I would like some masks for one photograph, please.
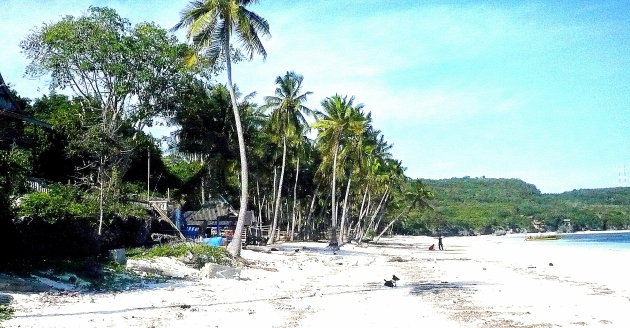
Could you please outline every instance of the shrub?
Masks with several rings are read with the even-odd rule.
[[[22,199],[18,211],[19,215],[42,219],[49,222],[53,222],[61,218],[65,218],[77,216],[87,216],[95,213],[96,208],[93,202],[84,200],[81,196],[81,192],[75,187],[58,184],[52,184],[47,192],[33,192],[25,195]]]
[[[156,246],[147,249],[139,248],[129,249],[126,253],[127,257],[134,259],[143,259],[159,257],[177,257],[179,258],[191,255],[195,263],[195,267],[201,267],[206,263],[213,263],[225,265],[233,265],[234,261],[232,257],[225,248],[206,245],[204,244],[179,243],[175,244],[168,244]]]
[[[0,322],[11,318],[15,310],[11,307],[6,305],[0,305]]]

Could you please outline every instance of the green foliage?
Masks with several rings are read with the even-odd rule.
[[[71,173],[76,183],[104,189],[106,203],[111,204],[121,200],[121,182],[137,155],[147,149],[147,138],[142,132],[143,128],[152,125],[155,118],[169,114],[176,109],[181,85],[192,79],[193,72],[185,67],[184,58],[191,50],[186,45],[178,42],[176,38],[152,23],[142,23],[133,25],[110,8],[91,7],[80,17],[67,16],[55,23],[43,25],[35,30],[20,45],[30,62],[26,74],[36,78],[50,73],[52,90],[61,89],[72,89],[76,98],[70,101],[67,97],[54,95],[43,99],[32,109],[36,116],[50,120],[59,136],[57,145],[63,149],[52,158],[70,158],[69,166],[76,172],[63,172],[67,177]],[[46,154],[46,140],[42,140],[39,154]],[[40,160],[51,157],[40,156]],[[63,181],[58,175],[57,181]]]
[[[125,202],[120,202],[113,205],[108,206],[105,211],[109,216],[130,217],[136,217],[141,218],[147,216],[147,210],[140,206]]]
[[[284,138],[291,139],[295,142],[302,142],[302,137],[309,125],[304,115],[312,115],[312,110],[303,105],[307,100],[308,95],[313,94],[310,91],[302,93],[301,88],[302,88],[303,76],[292,71],[287,73],[283,76],[278,76],[275,81],[277,86],[275,92],[276,96],[269,96],[265,97],[265,105],[262,107],[270,111],[270,118],[266,127],[267,132],[277,144],[281,144]]]
[[[239,192],[238,141],[234,118],[232,111],[229,90],[223,85],[208,86],[200,81],[196,81],[185,86],[185,93],[181,98],[182,106],[173,117],[172,122],[180,127],[173,135],[177,137],[172,140],[171,147],[177,151],[176,155],[169,156],[166,160],[166,164],[170,172],[180,178],[182,183],[179,194],[190,204],[200,204],[199,191],[202,180],[208,191],[214,195],[221,194],[231,201],[238,199]],[[247,153],[252,153],[261,149],[251,149],[258,145],[254,141],[261,137],[260,131],[265,117],[260,109],[254,104],[250,102],[251,95],[242,98],[237,90],[236,95],[240,112],[244,138],[253,142],[248,143]]]
[[[128,249],[126,254],[128,258],[137,259],[146,259],[158,257],[175,257],[179,258],[187,256],[192,257],[195,262],[195,267],[200,268],[206,263],[213,263],[225,265],[234,265],[233,259],[226,249],[222,247],[209,246],[204,244],[184,243],[179,243],[177,244],[169,244],[154,246],[148,249],[140,248]]]
[[[169,172],[170,172],[174,175],[183,183],[187,182],[197,174],[202,168],[201,162],[197,161],[188,161],[174,155],[170,155],[164,158],[164,162]]]
[[[49,222],[53,222],[57,219],[75,217],[83,217],[92,215],[97,212],[98,205],[94,202],[85,199],[79,189],[71,186],[67,186],[59,184],[54,184],[49,187],[49,192],[33,192],[25,195],[22,199],[18,211],[19,215],[43,219]]]
[[[11,319],[15,311],[15,309],[10,306],[6,305],[0,305],[0,322],[2,321]]]
[[[48,222],[53,222],[59,219],[66,218],[74,218],[95,217],[99,211],[98,198],[97,192],[87,192],[75,187],[59,184],[53,184],[48,187],[48,191],[32,192],[27,194],[22,197],[18,210],[18,215],[42,219]],[[121,202],[108,202],[103,209],[106,216],[116,216],[125,217],[129,216],[142,217],[146,216],[146,209],[129,203]]]
[[[98,112],[91,110],[85,111],[81,109],[80,103],[64,95],[52,94],[35,100],[32,106],[26,108],[27,113],[36,118],[51,124],[54,129],[45,129],[29,124],[25,129],[26,137],[33,141],[32,150],[32,169],[34,177],[42,178],[48,181],[65,182],[72,179],[75,174],[75,168],[84,165],[84,160],[93,158],[89,154],[94,143],[86,143],[93,138],[87,138],[90,125],[94,125],[98,118]]]
[[[95,100],[100,108],[114,111],[107,114],[106,118],[115,122],[127,118],[134,122],[148,122],[157,112],[164,109],[178,82],[185,77],[183,58],[189,51],[188,47],[177,42],[176,37],[167,35],[166,31],[151,23],[142,23],[132,27],[128,20],[121,17],[112,8],[90,7],[85,15],[79,17],[67,16],[57,23],[43,25],[26,38],[20,45],[31,62],[27,69],[28,75],[37,77],[50,72],[52,79],[51,88],[72,88],[79,96]]]
[[[543,222],[548,230],[564,229],[565,220],[570,220],[572,231],[589,230],[624,229],[630,226],[630,188],[615,188],[588,190],[579,190],[558,194],[542,194],[532,185],[516,179],[455,178],[440,180],[425,180],[426,187],[435,192],[437,198],[429,203],[435,208],[435,212],[427,213],[412,211],[410,218],[398,226],[400,233],[417,233],[423,230],[430,233],[475,234],[487,234],[500,230],[525,231],[535,231],[532,221],[536,220]]]
[[[191,1],[181,13],[180,21],[174,26],[172,30],[186,29],[188,39],[194,42],[195,46],[204,50],[189,56],[189,62],[194,63],[198,62],[200,55],[212,67],[216,66],[220,61],[231,59],[230,38],[237,38],[248,59],[253,59],[254,54],[260,54],[266,58],[266,53],[259,36],[270,36],[268,21],[246,8],[253,1],[240,1],[236,0],[218,1],[205,0],[203,1]]]
[[[26,150],[14,149],[8,150],[0,150],[0,216],[7,214],[10,210],[10,204],[11,200],[21,193],[25,191],[25,184],[26,177],[30,170],[29,154]]]
[[[616,205],[630,205],[630,188],[624,188],[620,187],[618,188],[588,189],[575,190],[555,195],[548,195],[547,197],[552,199],[575,203],[593,204]]]

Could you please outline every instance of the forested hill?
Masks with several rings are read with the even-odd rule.
[[[476,178],[468,178],[456,178],[436,180],[423,180],[429,190],[434,192],[438,201],[461,202],[486,203],[497,202],[502,203],[519,202],[525,199],[532,199],[541,195],[540,191],[533,184],[529,184],[519,179],[498,179]]]
[[[589,204],[621,205],[630,205],[630,188],[626,187],[618,187],[616,188],[588,189],[572,190],[574,191],[566,192],[559,194],[549,194],[545,196],[551,197],[549,198],[571,202]]]
[[[533,185],[518,179],[497,179],[464,177],[438,180],[422,180],[428,190],[435,194],[435,198],[429,201],[434,211],[420,209],[412,211],[407,219],[396,226],[398,232],[416,234],[436,233],[453,234],[485,234],[505,231],[522,232],[535,232],[534,222],[542,222],[547,230],[556,231],[606,230],[611,229],[630,229],[630,188],[583,189],[557,194],[543,194]]]

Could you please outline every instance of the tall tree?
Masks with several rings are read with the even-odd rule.
[[[238,202],[240,187],[238,167],[239,153],[238,138],[234,122],[229,91],[225,85],[219,84],[212,86],[197,81],[184,88],[188,91],[182,93],[179,106],[171,120],[171,124],[175,124],[180,128],[172,133],[170,146],[178,155],[197,160],[204,163],[203,168],[187,186],[195,189],[199,188],[202,180],[209,180],[206,191],[226,196],[230,201]],[[245,138],[250,140],[258,136],[264,120],[262,109],[249,101],[254,95],[241,96],[237,88],[236,92]],[[198,196],[190,199],[196,204]],[[188,193],[188,197],[200,193]],[[247,154],[251,154],[250,148]],[[252,146],[251,142],[247,145]]]
[[[278,214],[280,206],[282,189],[287,155],[287,143],[297,144],[303,141],[302,137],[308,126],[304,114],[310,115],[312,111],[304,105],[310,92],[301,93],[302,89],[303,76],[291,71],[282,76],[278,76],[275,81],[277,86],[275,92],[275,96],[266,96],[264,108],[271,110],[271,113],[268,128],[270,133],[276,141],[282,144],[282,164],[275,202],[273,218],[270,232],[274,232],[277,227]],[[270,233],[269,243],[275,242],[275,233]]]
[[[213,67],[222,55],[224,59],[227,76],[227,80],[238,137],[241,169],[241,192],[239,213],[233,240],[228,246],[229,252],[235,256],[240,256],[241,246],[241,236],[244,224],[244,219],[248,203],[248,173],[246,149],[241,120],[232,80],[231,59],[231,43],[234,37],[238,38],[240,45],[251,60],[256,53],[266,57],[266,53],[258,34],[269,36],[269,26],[266,20],[245,7],[256,2],[256,0],[205,0],[203,1],[191,1],[181,14],[180,20],[172,30],[187,29],[187,37],[198,49],[198,53],[207,54]]]
[[[337,172],[339,168],[337,164],[340,151],[343,151],[343,147],[350,145],[352,138],[359,136],[364,132],[368,121],[362,111],[363,104],[354,105],[354,97],[335,95],[327,98],[322,101],[322,105],[323,111],[316,114],[317,120],[312,126],[319,130],[318,139],[325,157],[322,165],[331,167],[331,238],[329,246],[334,249],[339,247],[337,232],[338,226],[337,217],[336,188]]]
[[[67,16],[57,23],[43,25],[28,36],[20,45],[30,62],[26,74],[35,78],[49,73],[51,77],[50,89],[71,89],[81,103],[83,112],[97,113],[100,117],[97,124],[86,133],[86,140],[92,138],[94,146],[91,150],[91,159],[88,165],[91,169],[86,179],[90,185],[97,185],[101,191],[106,190],[105,197],[116,189],[117,181],[128,167],[135,133],[125,133],[131,130],[136,132],[152,124],[154,118],[166,111],[177,92],[179,83],[190,76],[184,68],[184,56],[189,51],[186,45],[178,43],[176,38],[152,23],[143,23],[133,26],[111,8],[90,7],[86,13],[79,17]]]

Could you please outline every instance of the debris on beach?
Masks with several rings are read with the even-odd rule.
[[[397,256],[395,256],[390,258],[389,257],[388,262],[407,262],[410,260],[406,259],[401,258],[403,257]]]
[[[203,277],[210,278],[217,278],[232,279],[241,280],[241,268],[232,267],[213,263],[207,263],[200,271]]]

